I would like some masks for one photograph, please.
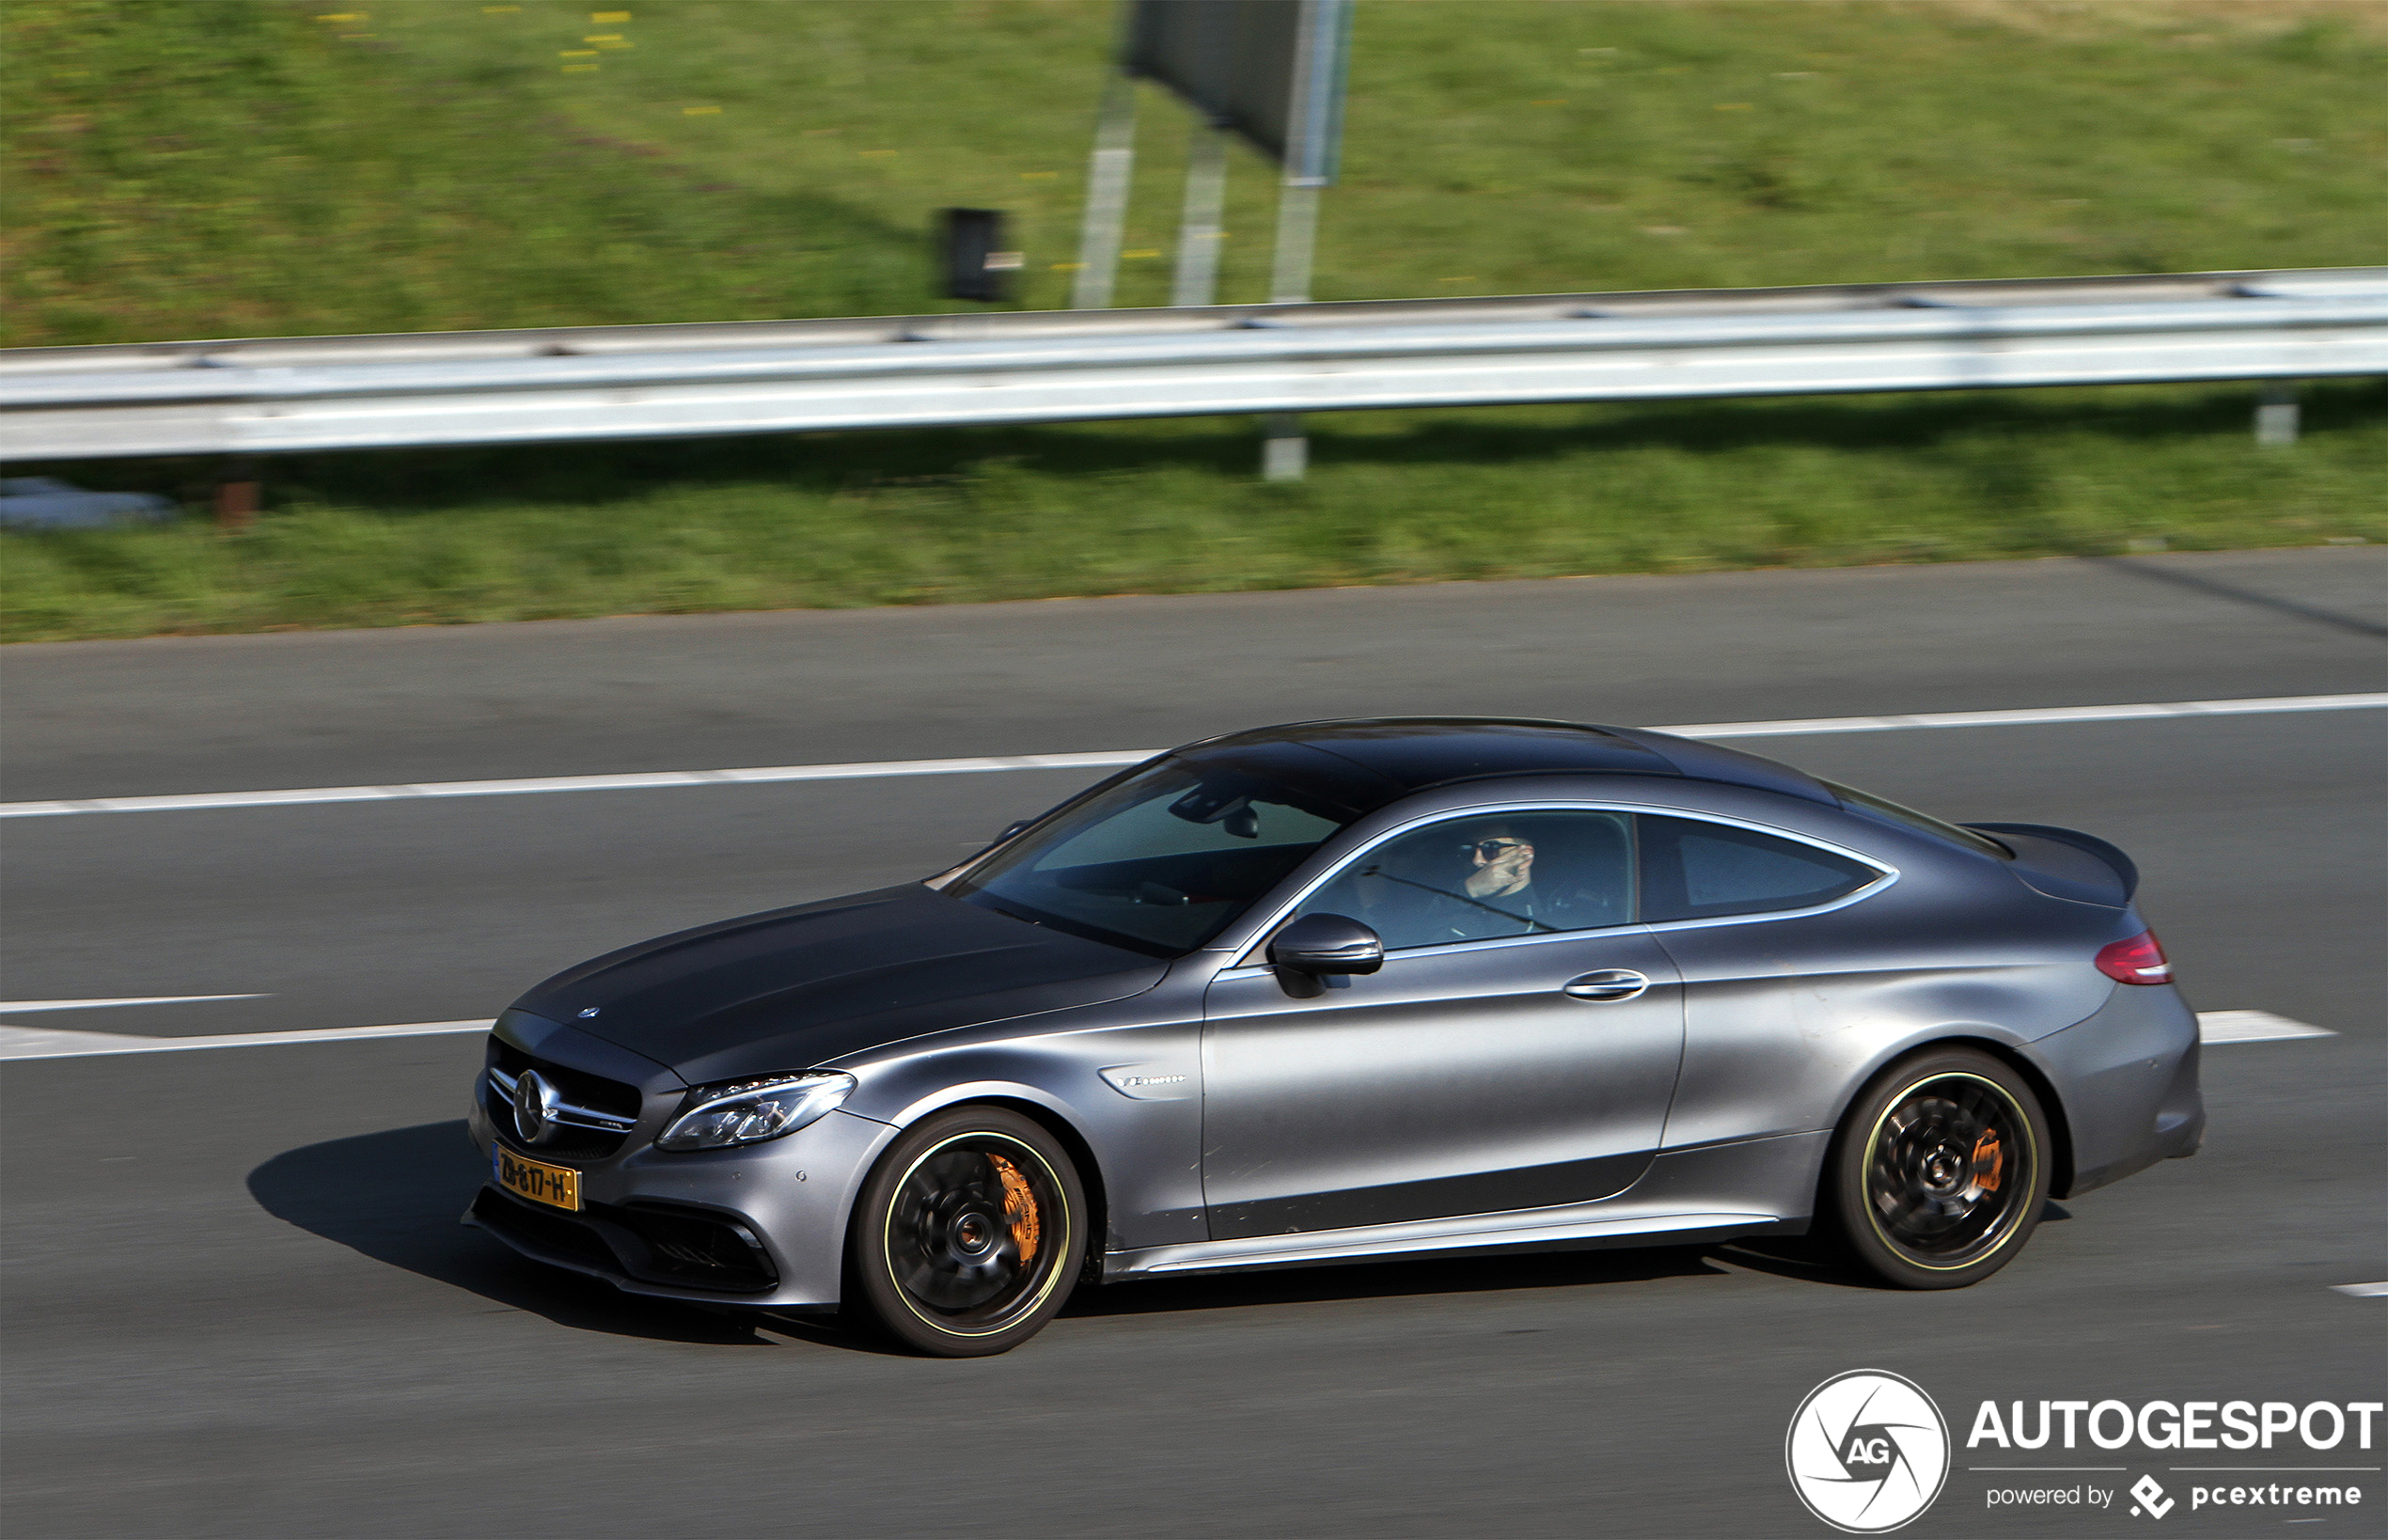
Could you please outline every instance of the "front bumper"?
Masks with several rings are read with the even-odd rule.
[[[628,1293],[698,1302],[790,1310],[826,1310],[840,1303],[844,1233],[855,1194],[879,1150],[896,1130],[869,1119],[834,1110],[798,1132],[764,1143],[719,1151],[673,1153],[654,1150],[644,1124],[620,1154],[597,1159],[559,1157],[505,1138],[506,1147],[526,1157],[579,1171],[583,1209],[576,1214],[522,1201],[490,1183],[463,1218],[523,1254],[547,1264],[604,1279]],[[500,1139],[477,1084],[467,1129],[485,1160]]]

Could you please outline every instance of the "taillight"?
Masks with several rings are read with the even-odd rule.
[[[2155,933],[2149,930],[2129,938],[2108,944],[2096,954],[2095,963],[2099,971],[2123,983],[2147,985],[2168,983],[2173,981],[2172,967]]]

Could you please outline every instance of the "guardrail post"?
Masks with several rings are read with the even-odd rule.
[[[1264,416],[1264,440],[1263,471],[1265,480],[1288,481],[1304,479],[1307,464],[1307,438],[1302,430],[1300,417],[1296,414],[1280,413]]]
[[[244,533],[253,526],[258,509],[259,489],[254,463],[246,457],[234,457],[224,462],[219,469],[214,496],[214,517],[219,531],[229,534]]]
[[[2263,387],[2254,416],[2254,431],[2257,443],[2262,446],[2285,446],[2296,443],[2300,431],[2300,407],[2295,382],[2271,382]]]

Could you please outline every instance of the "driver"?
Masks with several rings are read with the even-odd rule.
[[[1455,853],[1459,890],[1439,902],[1436,921],[1454,940],[1523,934],[1567,926],[1555,913],[1537,914],[1537,910],[1553,911],[1559,907],[1547,890],[1537,889],[1533,871],[1535,849],[1505,823],[1484,823],[1464,827]]]
[[[1516,837],[1507,825],[1485,825],[1467,831],[1471,836],[1461,844],[1460,852],[1472,868],[1465,877],[1464,889],[1468,897],[1481,900],[1527,894],[1532,884],[1533,845]],[[1516,904],[1501,904],[1501,908],[1515,910]]]
[[[1405,950],[1462,941],[1570,931],[1615,923],[1625,916],[1617,903],[1585,887],[1581,854],[1572,842],[1541,861],[1524,825],[1497,818],[1479,818],[1424,829],[1393,842],[1380,861],[1372,861],[1313,896],[1304,909],[1354,915],[1377,931],[1389,950]]]
[[[1415,835],[1404,858],[1396,858],[1406,873],[1377,865],[1364,872],[1393,886],[1364,911],[1391,946],[1407,948],[1573,928],[1548,881],[1537,885],[1534,871],[1535,848],[1505,822],[1483,821]]]

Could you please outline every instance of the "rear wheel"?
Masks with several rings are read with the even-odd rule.
[[[1855,1258],[1882,1280],[1906,1288],[1942,1289],[1972,1284],[2006,1265],[2022,1248],[2040,1217],[2048,1193],[2050,1135],[2044,1112],[2030,1087],[2007,1064],[1974,1049],[1930,1050],[1893,1067],[1874,1082],[1851,1108],[1836,1138],[1827,1180],[1831,1218]]]
[[[856,1203],[848,1248],[848,1305],[908,1346],[941,1357],[999,1354],[1036,1334],[1068,1298],[1086,1247],[1083,1188],[1065,1152],[1045,1129],[1024,1116],[996,1108],[973,1107],[934,1115],[904,1132],[874,1167]]]

